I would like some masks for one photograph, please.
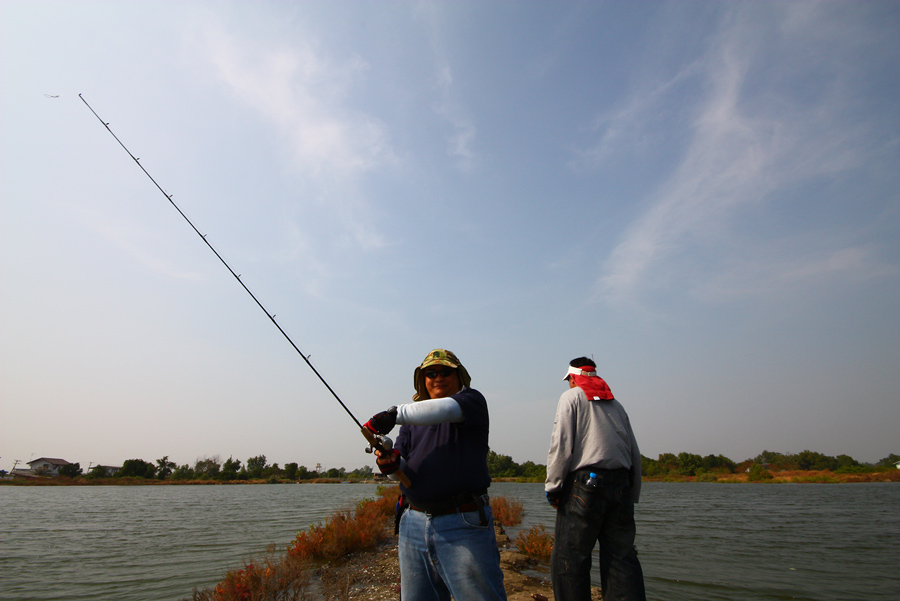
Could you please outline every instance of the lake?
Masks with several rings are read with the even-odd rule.
[[[210,586],[252,554],[260,553],[273,543],[283,550],[297,532],[335,512],[376,495],[376,484],[295,484],[291,485],[23,487],[0,486],[0,600],[37,600],[115,599],[119,601],[173,601],[190,597],[193,586]],[[638,526],[637,544],[644,569],[649,600],[836,600],[896,600],[900,595],[897,559],[900,555],[900,484],[678,484],[646,482],[636,514]],[[546,524],[551,532],[555,512],[545,502],[541,484],[494,483],[490,492],[522,501],[526,515],[521,526],[507,529],[511,536],[534,524]]]

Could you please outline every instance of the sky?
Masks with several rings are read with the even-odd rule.
[[[871,462],[900,451],[900,8],[897,2],[26,2],[3,0],[0,11],[0,469],[44,456],[103,466],[166,457],[180,465],[215,457],[351,469],[374,464],[357,426],[265,314],[167,200],[171,199],[238,275],[360,422],[393,405],[411,402],[413,370],[433,347],[455,351],[490,404],[490,448],[519,462],[545,463],[555,411],[569,360],[590,355],[630,417],[642,454],[722,454],[738,462],[763,452],[813,451]],[[134,161],[103,126],[105,122],[140,163]]]

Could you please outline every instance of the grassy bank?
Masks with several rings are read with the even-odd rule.
[[[378,498],[363,500],[354,507],[338,511],[321,523],[298,533],[295,539],[281,552],[272,546],[265,555],[247,560],[241,567],[228,571],[222,581],[211,587],[194,590],[191,601],[311,600],[316,599],[333,600],[397,598],[399,590],[399,569],[393,523],[398,486],[379,488]],[[532,599],[534,593],[547,594],[547,581],[520,574],[517,567],[532,566],[537,561],[546,561],[552,546],[552,537],[544,531],[533,528],[515,541],[517,551],[507,550],[501,553],[505,558],[506,584],[510,599]],[[499,545],[509,547],[514,543],[505,534],[503,527],[518,524],[524,514],[521,502],[503,497],[493,497],[491,501]]]

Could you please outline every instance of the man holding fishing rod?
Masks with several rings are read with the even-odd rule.
[[[462,601],[497,601],[506,599],[499,554],[487,492],[491,480],[487,466],[489,418],[486,400],[481,393],[470,387],[471,378],[455,355],[445,349],[434,349],[414,371],[415,402],[392,407],[372,417],[364,426],[374,434],[385,435],[397,424],[401,425],[393,449],[385,452],[376,450],[377,464],[382,473],[390,475],[401,470],[411,482],[410,486],[401,485],[398,552],[401,575],[401,600],[406,601],[447,601],[451,598]]]

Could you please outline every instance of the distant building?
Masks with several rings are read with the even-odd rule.
[[[57,476],[60,468],[71,463],[63,459],[42,457],[28,462],[30,471],[34,474],[41,474]]]
[[[900,469],[900,461],[898,461],[894,463],[894,464],[897,469]]]

